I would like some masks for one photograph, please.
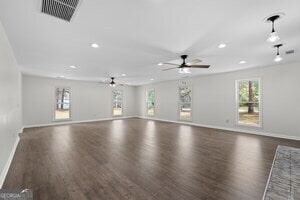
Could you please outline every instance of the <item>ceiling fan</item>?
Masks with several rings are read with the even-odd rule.
[[[116,86],[116,82],[115,84],[114,79],[116,78],[112,77],[111,76],[111,81],[109,85],[111,86],[109,87],[115,87]]]
[[[161,70],[163,71],[167,71],[170,70],[175,69],[177,68],[179,73],[191,73],[190,70],[192,68],[208,68],[211,66],[209,65],[202,65],[196,64],[202,62],[200,59],[196,59],[191,61],[187,63],[186,62],[187,55],[181,55],[181,57],[183,60],[182,64],[166,63],[162,63],[159,65],[174,65],[178,67],[169,68]]]
[[[116,87],[117,85],[122,86],[126,85],[121,81],[121,83],[116,83],[115,81],[115,77],[111,77],[111,78],[108,79],[108,78],[98,83],[104,82],[105,83],[109,83],[109,86],[112,87]],[[118,77],[116,78],[120,78],[122,77]],[[119,80],[118,82],[120,82]]]

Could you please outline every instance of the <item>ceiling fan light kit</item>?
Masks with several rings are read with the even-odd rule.
[[[114,77],[111,77],[111,81],[109,85],[111,86],[109,87],[115,87],[116,85],[116,83],[114,81]]]
[[[166,71],[174,69],[178,69],[178,72],[182,74],[186,74],[191,73],[190,69],[193,68],[208,68],[211,66],[209,65],[202,65],[196,64],[203,61],[199,59],[195,59],[187,63],[186,64],[186,60],[188,56],[189,55],[181,55],[182,60],[183,60],[182,64],[166,63],[161,63],[161,65],[174,65],[177,67],[167,68],[169,69],[164,69],[161,71]]]
[[[186,74],[191,73],[190,69],[188,68],[180,68],[179,67],[178,72],[182,74]]]

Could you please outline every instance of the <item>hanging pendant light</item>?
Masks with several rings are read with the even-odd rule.
[[[267,22],[271,22],[272,24],[272,30],[269,37],[268,37],[267,41],[272,43],[278,41],[280,38],[277,32],[275,31],[274,24],[275,21],[280,18],[280,15],[276,15],[269,17],[267,20]]]
[[[114,77],[111,77],[110,87],[115,87],[116,85],[116,83],[114,81]]]
[[[274,48],[277,48],[276,58],[275,56],[274,60],[275,62],[279,62],[283,60],[283,59],[280,54],[279,49],[282,45],[283,46],[282,44],[281,44],[274,45]]]

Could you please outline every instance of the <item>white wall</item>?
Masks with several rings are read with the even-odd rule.
[[[246,130],[250,132],[270,133],[280,135],[284,137],[295,138],[300,138],[300,88],[300,63],[291,64],[279,65],[263,68],[233,72],[207,76],[202,76],[186,80],[193,89],[193,123],[208,126],[239,130]],[[262,102],[263,110],[262,112],[263,128],[257,128],[241,126],[237,126],[235,121],[236,117],[235,88],[235,79],[255,78],[258,77],[262,79]],[[178,121],[178,87],[183,80],[165,82],[139,87],[137,92],[139,103],[138,115],[146,118],[146,90],[154,87],[156,96],[156,114],[154,118],[174,121]],[[226,123],[227,119],[230,122]]]
[[[21,85],[20,87],[21,80],[21,76],[13,53],[8,40],[6,36],[1,23],[0,24],[0,96],[0,161],[0,188],[1,188],[13,154],[16,145],[18,140],[18,135],[21,131]]]
[[[112,88],[107,84],[103,83],[79,81],[74,81],[62,79],[54,79],[23,75],[22,81],[23,91],[23,125],[26,127],[53,123],[54,111],[54,89],[59,86],[71,88],[71,117],[73,122],[79,121],[94,120],[112,118],[111,93]],[[120,89],[123,91],[124,105],[124,116],[136,116],[136,87],[128,86],[119,86],[114,89]]]

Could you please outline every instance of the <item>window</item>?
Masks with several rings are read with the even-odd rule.
[[[70,113],[70,88],[61,87],[57,87],[56,89],[55,87],[55,104],[54,119],[57,120],[67,120],[71,118]]]
[[[192,91],[190,86],[182,86],[180,87],[179,88],[179,119],[182,120],[187,121],[191,121],[192,117],[191,118],[192,102]]]
[[[236,81],[237,97],[237,123],[243,125],[257,126],[261,126],[261,114],[260,109],[261,111],[260,100],[260,80],[258,79],[251,79],[247,80],[240,80]]]
[[[112,111],[113,116],[122,116],[123,112],[123,97],[122,90],[113,90],[112,93],[112,97],[113,103],[112,101],[113,107],[113,111]]]
[[[148,90],[146,94],[147,102],[146,101],[147,105],[147,115],[150,116],[154,116],[155,114],[155,93],[154,89],[150,89],[152,90]]]

